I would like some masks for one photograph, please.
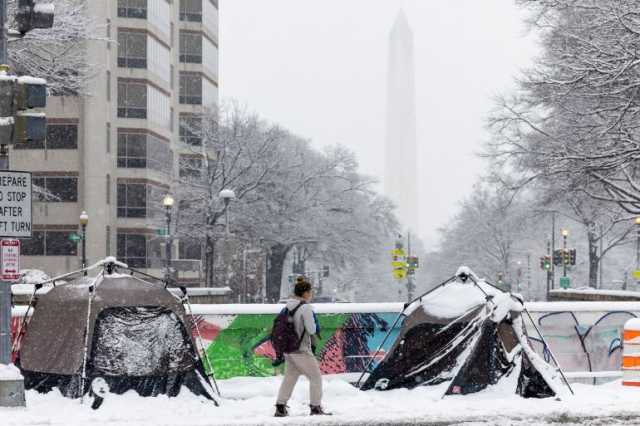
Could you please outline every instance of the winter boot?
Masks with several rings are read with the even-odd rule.
[[[319,406],[310,405],[310,415],[331,415],[333,414],[329,412],[325,412],[322,407],[318,405]]]
[[[288,415],[287,406],[284,404],[276,404],[276,410],[274,416],[275,417],[287,417]]]

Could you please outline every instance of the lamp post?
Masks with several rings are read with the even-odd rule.
[[[219,192],[219,197],[223,200],[225,208],[225,231],[226,235],[229,235],[229,205],[232,200],[236,198],[235,192],[230,189],[224,189]]]
[[[174,198],[168,193],[163,199],[163,205],[165,209],[166,225],[166,254],[165,275],[166,285],[168,285],[170,281],[171,275],[170,269],[171,263],[171,238],[170,234],[171,216],[171,210],[174,204]]]
[[[86,277],[87,273],[85,268],[87,267],[86,246],[86,228],[88,223],[89,217],[86,211],[82,211],[80,215],[79,220],[81,225],[82,235],[82,268],[84,271],[83,273]]]
[[[567,238],[570,232],[566,229],[562,229],[561,233],[563,237],[563,254],[562,258],[563,266],[563,277],[566,277],[567,267],[566,257],[567,253]]]

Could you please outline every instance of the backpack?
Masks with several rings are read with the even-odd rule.
[[[298,350],[306,332],[306,328],[299,338],[296,332],[293,317],[299,308],[307,302],[303,301],[291,311],[285,307],[277,316],[274,320],[273,326],[270,338],[276,354],[276,362],[283,361],[283,355],[286,353],[290,353]]]

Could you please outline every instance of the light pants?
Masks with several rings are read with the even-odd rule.
[[[285,354],[285,372],[284,379],[279,390],[277,400],[277,404],[286,404],[290,398],[296,384],[300,375],[306,376],[310,383],[310,405],[320,406],[322,397],[322,378],[318,363],[314,355],[308,352],[298,352],[294,353]]]

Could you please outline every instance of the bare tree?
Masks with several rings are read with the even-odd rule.
[[[95,71],[95,65],[88,62],[86,53],[87,43],[92,40],[109,40],[101,34],[103,28],[97,25],[94,18],[87,12],[87,0],[56,0],[55,5],[55,14],[53,27],[49,29],[37,29],[29,32],[23,37],[14,37],[9,40],[9,57],[11,68],[19,74],[45,78],[52,95],[73,95],[86,93],[86,83]],[[14,17],[17,0],[9,0],[9,17]],[[16,26],[10,22],[10,27]]]

